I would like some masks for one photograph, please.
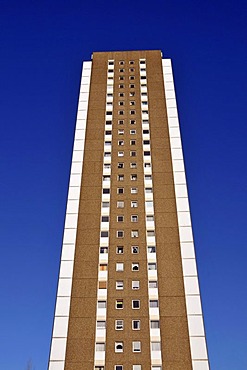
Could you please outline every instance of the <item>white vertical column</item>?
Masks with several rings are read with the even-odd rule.
[[[74,259],[77,228],[79,205],[81,183],[83,163],[85,135],[88,106],[90,81],[91,75],[91,62],[84,62],[83,66],[78,109],[75,134],[71,169],[68,196],[65,223],[60,268],[55,313],[49,363],[49,370],[64,370],[67,339],[69,317]]]
[[[191,353],[193,366],[193,370],[209,370],[209,366],[202,313],[200,294],[197,272],[190,213],[186,181],[181,141],[176,101],[171,62],[171,59],[163,59],[162,61],[166,101],[168,121],[171,150],[173,171],[179,231],[185,293],[190,343]]]

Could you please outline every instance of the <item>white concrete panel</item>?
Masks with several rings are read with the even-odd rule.
[[[170,73],[171,74],[165,73],[164,78],[166,83],[170,83],[168,82],[172,83],[173,81],[173,75]]]
[[[177,109],[175,108],[171,108],[167,107],[167,111],[168,117],[177,117]]]
[[[186,302],[187,312],[188,315],[202,315],[202,310],[200,296],[198,295],[194,295],[188,296],[187,294],[186,298]]]
[[[181,148],[182,148],[181,139],[179,138],[170,138],[170,144],[172,149]]]
[[[83,160],[84,151],[82,150],[77,151],[79,150],[75,151],[73,151],[72,161],[75,162],[82,162]],[[82,131],[84,130],[80,130],[78,131]]]
[[[169,108],[177,108],[175,97],[174,99],[169,98],[171,99],[166,99],[166,106]]]
[[[190,337],[191,351],[192,356],[192,360],[206,360],[207,358],[207,350],[206,346],[205,337]]]
[[[69,317],[55,317],[53,331],[53,338],[58,338],[67,337],[68,325],[68,323]]]
[[[82,163],[80,162],[72,162],[71,170],[71,174],[81,174],[82,172]]]
[[[67,202],[67,206],[66,213],[69,214],[74,213],[78,213],[79,203],[79,201],[77,200],[70,200],[70,198]]]
[[[180,243],[181,251],[182,258],[195,258],[195,255],[194,246],[192,242],[188,242],[184,243]]]
[[[104,361],[105,359],[105,351],[95,351],[95,361]]]
[[[176,198],[177,210],[178,212],[189,211],[189,207],[188,198]]]
[[[196,263],[195,259],[182,259],[183,271],[183,275],[186,276],[197,276],[197,272]]]
[[[74,144],[73,150],[84,150],[84,140],[76,140],[75,139]]]
[[[180,131],[179,127],[170,127],[169,130],[169,136],[172,138],[180,138]]]
[[[175,160],[183,160],[183,156],[182,149],[171,149],[172,157],[172,161]]]
[[[58,290],[57,296],[70,297],[71,293],[72,281],[72,279],[61,278],[63,279],[59,279]]]
[[[89,85],[83,84],[82,83],[80,90],[81,93],[88,93],[89,91]]]
[[[85,140],[85,129],[76,129],[75,134],[75,140]]]
[[[77,119],[86,119],[87,113],[87,111],[85,110],[81,110],[77,112]]]
[[[208,361],[203,361],[197,360],[199,361],[192,361],[193,370],[209,370],[209,365]]]
[[[65,358],[66,342],[66,338],[53,338],[52,341],[51,349],[50,358],[51,361],[58,360],[64,360]]]
[[[166,99],[168,100],[169,99],[175,99],[175,91],[167,91],[165,95],[166,95]]]
[[[75,244],[63,244],[61,259],[62,260],[72,260],[72,261],[74,260]]]
[[[64,229],[64,233],[63,242],[65,244],[71,244],[75,243],[77,230],[75,229]]]
[[[91,61],[84,61],[83,64],[83,71],[86,69],[90,69],[91,71],[92,63]]]
[[[168,117],[168,123],[169,129],[172,128],[180,127],[179,126],[179,122],[177,117]],[[165,93],[168,93],[168,90],[167,92]],[[170,89],[169,91],[170,92]]]
[[[78,214],[67,214],[66,216],[65,225],[65,229],[68,228],[77,228]]]
[[[186,277],[186,276],[184,277],[185,293],[187,295],[197,295],[199,294],[199,290],[198,279],[197,277]]]
[[[78,186],[76,187],[70,187],[69,190],[68,195],[68,199],[74,199],[79,200],[80,196],[80,187]]]
[[[193,238],[192,229],[191,227],[182,227],[184,226],[180,227],[179,228],[180,242],[191,242],[189,241],[193,242]]]
[[[80,101],[82,102],[79,101],[78,107],[78,111],[81,110],[87,110],[88,106],[88,101]]]
[[[70,297],[57,297],[56,305],[55,316],[69,316],[70,302]]]
[[[180,184],[185,185],[186,183],[185,173],[183,172],[174,172],[174,181],[175,185]]]
[[[70,186],[80,186],[81,184],[81,174],[71,174],[70,179],[69,187]]]
[[[83,69],[82,74],[83,77],[88,77],[86,76],[90,77],[91,75],[91,68],[89,69]]]
[[[157,359],[160,363],[161,359],[161,351],[151,351],[151,359],[155,361],[157,361]]]
[[[49,365],[49,369],[47,370],[64,370],[65,362],[63,361],[50,361]]]
[[[192,336],[204,336],[205,334],[204,329],[203,320],[201,315],[189,315],[188,317],[189,335]]]
[[[182,227],[191,226],[191,224],[190,213],[188,212],[178,212],[178,221],[179,227]]]
[[[162,59],[162,65],[166,67],[166,66],[170,67],[171,65],[171,59]]]
[[[173,82],[167,82],[166,80],[165,85],[165,91],[174,91],[174,86]]]
[[[175,184],[175,189],[176,197],[179,198],[187,198],[188,196],[187,188],[186,184]],[[177,160],[176,162],[178,162]]]
[[[74,262],[72,261],[61,261],[60,267],[60,271],[59,278],[72,278],[73,272],[73,268]]]
[[[79,99],[79,101],[84,101],[88,102],[89,97],[89,93],[87,92],[80,92]]]
[[[79,129],[85,129],[86,127],[86,119],[77,119],[76,126],[76,130]]]
[[[90,83],[90,76],[86,76],[85,74],[82,74],[81,85],[89,85]]]

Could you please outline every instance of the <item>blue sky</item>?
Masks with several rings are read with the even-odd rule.
[[[36,370],[46,369],[49,353],[67,193],[82,61],[90,59],[93,51],[145,49],[162,49],[164,57],[172,58],[186,167],[208,346],[212,370],[243,370],[247,368],[246,263],[247,256],[246,239],[247,180],[246,169],[247,151],[246,147],[247,121],[246,99],[247,83],[247,31],[246,20],[247,2],[242,0],[188,1],[177,0],[87,1],[70,0],[32,1],[2,0],[0,4],[0,221],[1,238],[0,287],[1,294],[0,317],[0,368],[5,370],[26,369],[28,360],[32,359]]]

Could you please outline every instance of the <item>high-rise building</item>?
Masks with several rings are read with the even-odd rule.
[[[162,59],[161,51],[132,51],[128,52],[95,52],[90,62],[84,62],[81,83],[70,180],[55,315],[49,365],[50,370],[208,370],[209,366],[204,329],[184,166],[172,70],[170,59]]]

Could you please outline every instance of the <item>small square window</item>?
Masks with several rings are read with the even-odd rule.
[[[117,194],[123,194],[124,192],[124,188],[117,188]]]
[[[141,342],[139,341],[133,341],[132,344],[132,348],[133,352],[141,352]]]
[[[121,106],[125,105],[124,104],[124,101],[119,101],[118,105],[119,104]]]
[[[118,230],[117,233],[117,238],[123,238],[124,236],[124,231],[122,230]]]
[[[130,124],[132,125],[136,124],[136,120],[130,120]]]
[[[145,193],[153,193],[153,192],[152,188],[145,188]]]
[[[139,247],[137,246],[132,246],[131,248],[132,254],[138,254],[139,252]]]
[[[157,288],[158,286],[158,284],[156,280],[154,281],[149,281],[149,288]]]
[[[138,188],[134,187],[132,187],[131,190],[131,194],[137,194],[138,192]]]
[[[144,151],[144,156],[150,156],[150,154],[151,156],[150,151]]]
[[[112,60],[108,60],[108,65],[114,65],[114,61]]]
[[[149,303],[149,307],[152,308],[157,308],[158,306],[158,300],[150,300]]]
[[[138,230],[131,230],[131,237],[134,238],[138,238],[139,234]]]
[[[96,343],[96,351],[105,351],[105,343]]]
[[[154,246],[148,246],[148,253],[156,253],[156,247]]]
[[[150,140],[143,140],[143,144],[145,145],[149,145],[150,144]]]
[[[135,84],[131,84],[130,83],[129,88],[133,89],[131,88],[135,88]]]
[[[140,365],[133,365],[132,370],[142,370],[142,366]]]
[[[122,281],[116,281],[116,290],[123,290],[124,288],[124,282]]]
[[[116,263],[116,271],[124,271],[124,263],[120,262],[122,263]]]
[[[120,61],[119,62],[120,65],[124,65],[126,63],[122,60]],[[118,369],[117,368],[117,370],[118,370]]]
[[[120,353],[118,352],[123,352],[123,342],[115,342],[115,352]]]
[[[115,330],[123,330],[124,326],[124,320],[115,320]]]
[[[157,268],[156,263],[148,263],[148,270],[154,270],[152,271],[157,270]]]
[[[123,146],[124,144],[124,140],[118,140],[118,144],[119,146]]]
[[[129,72],[134,72],[136,70],[133,68],[129,68]]]
[[[119,69],[120,74],[121,73],[125,72],[125,70],[121,68],[122,69]]]
[[[140,287],[140,282],[138,281],[132,281],[132,289],[134,290],[138,290]]]
[[[115,370],[123,370],[123,365],[115,365]]]
[[[151,350],[154,351],[161,351],[161,342],[151,342]]]
[[[111,152],[104,152],[104,157],[111,157]]]
[[[152,366],[152,370],[162,370],[162,367],[160,366]]]
[[[124,84],[120,84],[119,86],[119,90],[120,89],[124,88]]]
[[[132,300],[132,308],[135,309],[140,309],[140,300]]]
[[[148,129],[144,129],[143,132],[143,134],[149,134],[149,130]]]
[[[131,140],[130,143],[130,145],[136,145],[136,140]]]
[[[119,169],[123,169],[124,167],[124,163],[118,163],[118,167]]]
[[[125,79],[124,76],[120,76],[119,79],[119,80],[123,81]]]
[[[135,96],[135,92],[130,92],[129,95],[131,97]]]
[[[131,208],[137,208],[138,206],[138,202],[136,201],[131,201]]]
[[[109,222],[109,216],[102,216],[101,218],[101,222]]]
[[[108,253],[108,247],[100,247],[100,253],[103,254]]]
[[[136,151],[130,151],[130,156],[132,157],[136,157]]]
[[[132,135],[136,134],[136,130],[130,130],[130,134]]]
[[[104,366],[96,366],[95,365],[94,370],[104,370],[105,369]]]
[[[129,64],[133,65],[134,63],[134,61],[132,60],[128,62],[130,63]]]
[[[135,162],[131,162],[130,164],[130,168],[132,168],[136,169],[137,167],[137,163]]]
[[[138,215],[131,215],[131,222],[138,222]]]
[[[124,201],[117,201],[117,208],[124,208]]]
[[[116,253],[119,254],[123,254],[124,252],[124,247],[122,246],[117,246],[116,249]]]
[[[118,309],[123,309],[123,299],[117,299],[116,302],[115,306],[117,310]]]
[[[124,220],[124,216],[123,215],[119,215],[118,217],[117,215],[117,222],[123,222]]]
[[[107,289],[107,281],[99,281],[98,285],[99,289]]]
[[[118,157],[123,157],[124,156],[124,152],[122,151],[118,151]]]
[[[133,320],[132,323],[132,329],[135,330],[140,330],[140,320]]]
[[[98,308],[106,308],[106,301],[98,301]]]
[[[99,266],[99,270],[102,271],[107,271],[107,266],[108,268],[107,264],[100,264]]]
[[[118,181],[124,181],[124,176],[125,175],[121,174],[117,176]]]
[[[121,111],[118,111],[119,116],[120,115],[124,115],[124,111],[123,110],[119,110]]]
[[[137,174],[131,174],[130,177],[131,181],[136,181],[137,179]]]
[[[118,93],[119,97],[124,97],[126,95],[123,93],[119,93],[119,95]]]
[[[139,271],[139,263],[132,263],[132,271]]]
[[[130,101],[130,105],[133,106],[135,105],[135,101]]]
[[[130,110],[130,115],[135,115],[136,114],[135,110]]]
[[[118,120],[118,124],[121,125],[125,124],[124,123],[124,120]]]
[[[160,324],[159,320],[151,320],[150,323],[150,328],[152,329],[156,329],[160,328]]]
[[[118,135],[123,135],[124,133],[124,129],[119,129],[118,131]]]
[[[150,237],[155,236],[155,231],[153,230],[148,230],[147,232],[147,236]]]
[[[134,80],[135,78],[136,77],[132,75],[130,76],[129,77],[130,80]]]

